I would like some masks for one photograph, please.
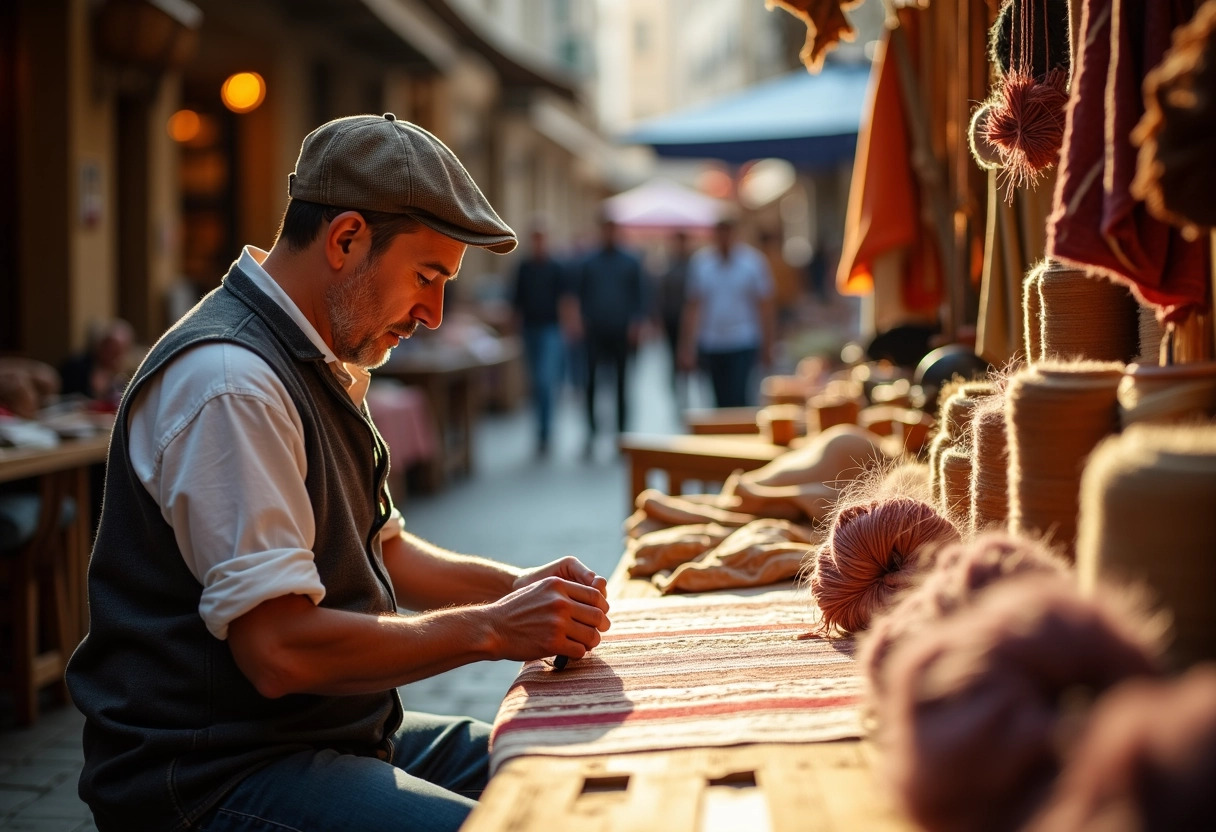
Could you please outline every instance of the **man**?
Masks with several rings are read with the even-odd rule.
[[[512,299],[516,317],[521,327],[528,367],[537,428],[537,455],[547,456],[550,442],[554,399],[562,368],[564,342],[559,322],[559,300],[564,290],[565,272],[561,265],[549,255],[546,232],[538,226],[532,230],[530,252],[517,266]]]
[[[640,258],[620,247],[617,238],[618,228],[613,220],[605,218],[601,223],[601,247],[585,258],[578,269],[574,283],[587,354],[586,405],[588,429],[586,456],[592,456],[597,429],[596,406],[596,376],[599,365],[611,364],[615,370],[618,432],[625,431],[627,423],[627,366],[630,355],[638,343],[644,316],[643,273]]]
[[[687,276],[691,250],[688,232],[678,229],[671,237],[671,247],[667,267],[657,282],[658,312],[670,352],[672,388],[682,409],[687,403],[687,375],[680,365],[679,355],[680,347],[680,330],[686,297]]]
[[[757,364],[768,366],[771,362],[775,315],[773,280],[763,256],[754,248],[735,240],[735,223],[728,219],[719,222],[715,228],[714,243],[697,251],[690,261],[685,316],[682,330],[681,363],[690,372],[699,364],[709,374],[717,407],[736,407],[749,405],[751,375]]]
[[[442,550],[405,532],[385,486],[389,456],[363,404],[371,367],[379,366],[399,339],[441,324],[444,285],[456,276],[468,244],[504,254],[516,241],[454,155],[434,135],[388,115],[348,117],[323,125],[305,139],[289,187],[290,198],[278,239],[269,253],[248,246],[217,288],[159,341],[136,373],[120,407],[111,444],[104,509],[90,566],[91,629],[69,664],[68,685],[86,720],[80,791],[100,830],[169,829],[455,830],[486,781],[487,725],[404,713],[395,687],[476,660],[581,657],[608,626],[603,580],[572,557],[527,571]]]

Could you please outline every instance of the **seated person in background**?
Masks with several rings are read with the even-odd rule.
[[[62,391],[65,395],[80,394],[113,408],[117,407],[129,377],[131,348],[134,340],[133,328],[122,318],[91,326],[87,349],[68,358],[61,367]]]
[[[18,357],[0,358],[0,413],[6,412],[23,419],[31,420],[36,418],[39,410],[60,391],[60,379],[54,368],[42,362]]]

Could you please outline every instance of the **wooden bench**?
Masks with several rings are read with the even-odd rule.
[[[798,744],[770,743],[601,755],[572,758],[538,755],[519,757],[507,761],[493,779],[463,829],[467,832],[693,832],[792,832],[796,830],[910,832],[914,827],[897,812],[876,779],[876,753],[872,743],[861,739]],[[622,559],[609,582],[609,596],[614,599],[658,595],[650,581],[627,578],[628,561]]]

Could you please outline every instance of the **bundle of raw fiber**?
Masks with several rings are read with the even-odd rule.
[[[1043,360],[1042,338],[1041,294],[1040,287],[1043,264],[1039,263],[1028,272],[1023,283],[1023,332],[1027,350],[1026,361],[1031,365]]]
[[[1116,390],[1122,375],[1123,365],[1097,362],[1043,363],[1016,373],[1008,385],[1006,414],[1009,463],[1009,530],[1021,536],[1046,535],[1071,557],[1075,542],[1081,472],[1085,460],[1101,439],[1118,431]]]
[[[1199,666],[1175,681],[1132,680],[1111,691],[1099,701],[1043,813],[1029,827],[1032,832],[1170,832],[1216,828],[1216,678],[1216,666]]]
[[[1138,331],[1139,351],[1137,362],[1145,365],[1161,363],[1162,347],[1165,331],[1157,316],[1156,310],[1152,307],[1144,304],[1140,304],[1138,314]]]
[[[1211,139],[1216,129],[1216,2],[1209,0],[1196,13],[1191,21],[1173,30],[1173,43],[1160,64],[1148,73],[1143,82],[1145,112],[1132,134],[1132,142],[1139,147],[1135,178],[1131,185],[1131,195],[1144,201],[1153,216],[1181,227],[1192,234],[1200,227],[1216,227],[1216,204],[1211,197],[1216,187],[1216,154],[1212,154]]]
[[[996,390],[996,384],[986,380],[943,386],[938,422],[938,431],[930,445],[928,455],[930,486],[935,504],[945,505],[942,497],[944,484],[943,456],[947,450],[957,445],[970,449],[971,414],[978,400],[993,394]]]
[[[827,633],[854,633],[866,628],[874,616],[892,603],[896,595],[911,585],[919,572],[929,564],[934,547],[960,539],[957,529],[929,504],[904,497],[846,505],[836,516],[827,539],[815,555],[809,585],[822,614],[822,630]]]
[[[1125,429],[1134,423],[1147,422],[1164,424],[1204,420],[1216,415],[1216,362],[1195,362],[1166,366],[1157,366],[1153,364],[1130,364],[1118,388],[1119,413],[1121,425]]]
[[[1081,526],[1078,542],[1078,571],[1083,591],[1092,592],[1100,579],[1131,579],[1144,582],[1173,618],[1174,640],[1170,648],[1171,663],[1180,667],[1205,659],[1216,659],[1216,478],[1216,425],[1186,427],[1135,425],[1119,436],[1111,438],[1095,451],[1084,471]]]
[[[1159,633],[1114,593],[1083,599],[1071,582],[1056,576],[1028,575],[999,582],[983,594],[975,605],[924,629],[895,653],[878,707],[881,740],[886,750],[886,769],[901,803],[925,830],[1003,832],[1020,828],[1043,802],[1061,766],[1060,740],[1069,724],[1070,706],[1127,678],[1159,672]]]
[[[1139,353],[1139,329],[1138,306],[1127,288],[1103,278],[1088,275],[1082,270],[1069,267],[1055,260],[1047,260],[1038,267],[1039,309],[1041,323],[1040,346],[1044,359],[1074,359],[1100,361],[1129,361]]]
[[[973,468],[971,482],[971,532],[974,534],[988,528],[1005,526],[1008,515],[1007,437],[1006,432],[1005,398],[1002,393],[982,399],[975,409],[972,425]]]
[[[942,487],[939,504],[944,512],[959,529],[969,529],[971,525],[971,516],[970,512],[973,470],[973,451],[969,441],[967,445],[958,444],[944,451],[941,458],[942,480]]]
[[[858,660],[866,675],[871,697],[875,702],[885,689],[887,668],[897,648],[926,627],[974,603],[981,592],[1000,580],[1017,575],[1036,573],[1066,577],[1070,572],[1068,564],[1040,541],[1013,537],[1001,532],[986,532],[969,542],[946,546],[938,552],[932,569],[921,583],[909,591],[892,607],[878,616],[860,642]]]

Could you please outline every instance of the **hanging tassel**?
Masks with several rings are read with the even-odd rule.
[[[1067,99],[1067,74],[1057,67],[1038,79],[1019,69],[1006,74],[992,101],[984,129],[986,139],[996,148],[1003,167],[1001,175],[1004,180],[1007,201],[1011,203],[1016,188],[1035,186],[1045,170],[1057,163],[1062,145]]]

